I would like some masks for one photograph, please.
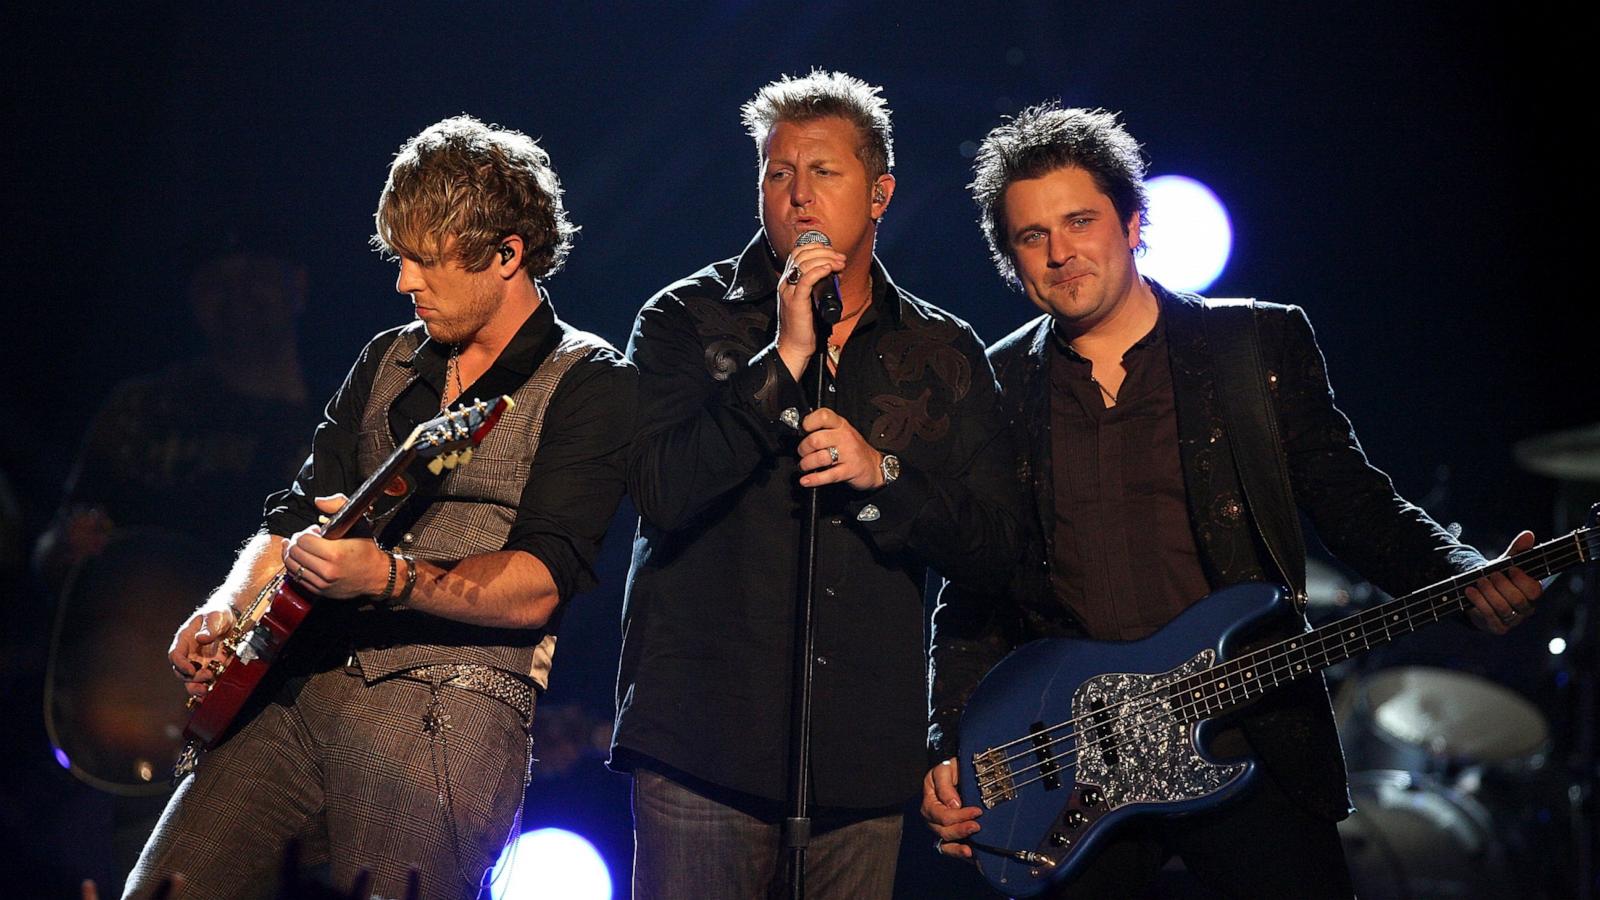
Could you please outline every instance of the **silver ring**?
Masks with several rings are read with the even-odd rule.
[[[298,580],[303,580],[303,575],[306,567],[304,563],[301,563],[294,576]]]
[[[798,266],[791,266],[789,271],[786,277],[786,281],[791,285],[796,285],[800,279],[800,271]]]
[[[830,464],[837,464],[839,460],[839,454],[837,446],[830,446],[826,448],[830,458]]]

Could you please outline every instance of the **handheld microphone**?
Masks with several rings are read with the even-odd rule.
[[[812,296],[816,316],[830,326],[838,323],[842,315],[842,297],[837,273],[831,273],[813,287]],[[823,233],[816,230],[809,230],[799,235],[794,243],[796,247],[812,244],[831,246],[831,240]]]

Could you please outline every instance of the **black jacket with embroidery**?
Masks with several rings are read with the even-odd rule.
[[[724,788],[765,799],[783,799],[786,790],[794,605],[806,492],[797,485],[796,430],[785,422],[811,407],[775,351],[777,264],[760,233],[741,254],[667,287],[642,308],[627,353],[640,368],[640,417],[630,462],[629,488],[641,514],[626,602],[613,764],[622,769],[649,759]],[[845,347],[828,399],[874,447],[902,460],[900,479],[871,493],[836,485],[822,489],[812,737],[814,800],[824,806],[865,808],[897,805],[916,792],[925,766],[924,578],[929,567],[954,580],[982,585],[1008,576],[1019,556],[1015,456],[982,343],[967,324],[896,287],[875,259],[872,301]]]

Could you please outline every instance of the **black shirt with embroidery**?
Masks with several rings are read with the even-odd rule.
[[[786,790],[794,606],[807,492],[798,486],[795,421],[813,408],[775,351],[777,260],[759,233],[738,258],[724,260],[666,288],[642,308],[627,353],[640,370],[639,424],[629,465],[629,487],[641,514],[626,605],[613,766],[655,765],[755,798],[782,799]],[[825,389],[827,404],[845,416],[871,445],[902,460],[898,480],[870,493],[835,484],[822,489],[812,737],[814,800],[825,807],[873,808],[900,804],[917,790],[925,767],[924,579],[930,568],[951,579],[979,584],[1004,580],[1019,558],[1013,450],[982,343],[967,324],[896,287],[875,259],[871,304],[855,328]]]
[[[632,427],[636,378],[632,367],[614,351],[602,347],[564,375],[546,409],[540,444],[504,549],[527,551],[546,565],[563,601],[597,584],[594,566],[601,539],[623,491],[626,450]],[[365,478],[358,465],[359,428],[378,364],[401,329],[391,329],[369,342],[327,408],[314,436],[312,452],[291,487],[267,498],[265,527],[271,534],[288,536],[316,521],[318,514],[309,498],[353,492]],[[547,296],[520,328],[489,369],[463,392],[463,398],[489,398],[513,392],[526,381],[559,343],[563,329]],[[389,411],[389,428],[398,445],[416,425],[438,416],[450,347],[426,339],[408,361],[420,376],[396,398]],[[380,535],[386,545],[394,545],[397,534]],[[407,519],[401,514],[389,528]]]

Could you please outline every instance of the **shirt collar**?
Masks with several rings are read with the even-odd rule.
[[[501,368],[523,375],[531,374],[549,353],[559,339],[558,321],[548,292],[539,284],[540,304],[526,319],[493,364],[493,368]],[[425,336],[424,340],[408,358],[401,361],[402,365],[415,368],[425,376],[440,376],[454,347]]]
[[[1156,343],[1165,337],[1166,309],[1172,298],[1161,286],[1152,280],[1145,278],[1146,282],[1152,289],[1157,299],[1158,313],[1157,320],[1146,334],[1129,347],[1128,353],[1139,351]],[[1050,341],[1056,348],[1073,361],[1088,363],[1087,359],[1077,352],[1054,328],[1054,321],[1052,317],[1048,330]]]

